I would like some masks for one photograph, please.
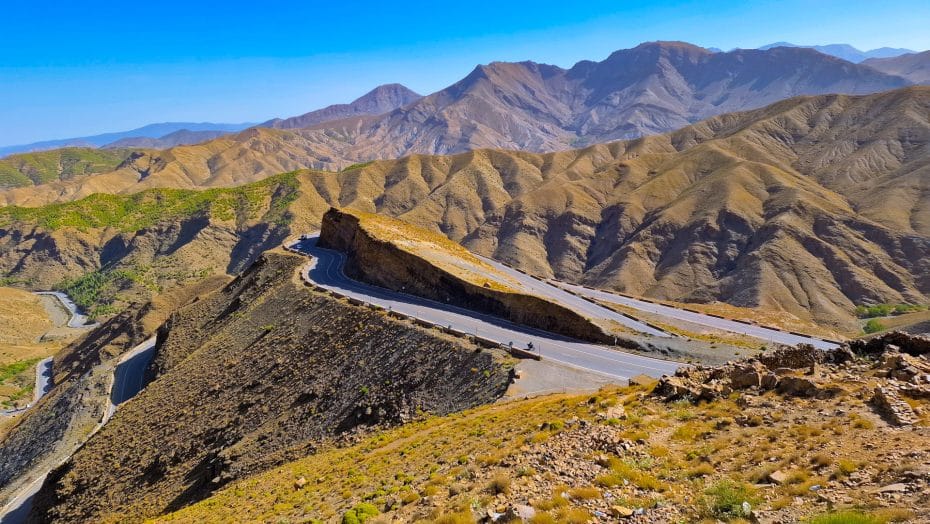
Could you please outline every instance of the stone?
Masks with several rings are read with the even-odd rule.
[[[753,387],[760,387],[761,385],[763,374],[766,370],[761,364],[754,362],[746,365],[735,367],[729,374],[730,385],[735,389],[743,389]]]
[[[887,485],[879,488],[874,491],[877,493],[902,493],[907,491],[907,486],[903,483],[895,483],[893,484]]]
[[[871,402],[883,417],[894,425],[903,426],[913,425],[917,420],[917,417],[910,405],[902,400],[890,388],[876,387]]]
[[[780,393],[792,396],[805,397],[816,397],[818,393],[819,389],[816,383],[812,380],[807,378],[801,377],[785,376],[779,381],[776,389]]]
[[[630,518],[635,514],[633,509],[618,505],[613,505],[615,506],[611,506],[610,511],[611,516],[617,518]]]
[[[296,489],[301,489],[307,484],[307,480],[305,477],[301,476],[296,480],[294,484]]]
[[[768,475],[768,479],[772,482],[779,485],[786,483],[789,477],[787,473],[780,470],[778,470],[773,472]]]
[[[514,504],[506,509],[504,512],[499,515],[497,521],[502,522],[528,522],[535,517],[536,511],[532,506],[521,504]]]

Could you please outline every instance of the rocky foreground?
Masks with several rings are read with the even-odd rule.
[[[316,522],[567,522],[814,522],[928,522],[930,514],[930,338],[894,333],[826,353],[809,347],[777,349],[755,358],[716,367],[692,367],[659,381],[635,380],[630,387],[604,390],[592,395],[556,395],[483,407],[459,415],[416,422],[346,447],[327,450],[228,487],[209,499],[164,519],[183,522],[222,522],[229,518]]]

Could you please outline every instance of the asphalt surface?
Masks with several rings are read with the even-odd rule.
[[[114,371],[114,379],[110,397],[111,406],[117,406],[137,395],[145,386],[144,377],[145,371],[153,356],[156,338],[152,337],[134,348],[123,357]]]
[[[99,431],[109,420],[116,411],[117,406],[137,395],[144,388],[144,372],[154,353],[156,338],[154,336],[132,349],[123,356],[114,371],[114,376],[110,396],[109,406],[102,420],[88,435],[88,439]],[[0,510],[0,524],[21,524],[26,522],[35,496],[43,484],[48,472],[45,472],[22,490]],[[49,377],[51,368],[50,358],[49,363]]]
[[[316,246],[317,236],[309,236],[290,246],[313,257],[303,272],[303,278],[329,290],[400,313],[418,318],[432,324],[449,328],[507,345],[525,349],[532,342],[535,351],[548,360],[603,375],[621,381],[642,374],[657,377],[673,373],[681,364],[629,353],[603,346],[582,342],[536,329],[523,326],[489,315],[359,282],[346,277],[342,270],[345,260],[344,254]],[[558,296],[569,295],[560,290]]]
[[[53,385],[52,380],[52,373],[53,357],[48,357],[37,363],[36,370],[36,379],[35,384],[33,405],[37,402],[46,394],[50,391]]]
[[[750,336],[767,341],[785,345],[810,344],[821,349],[832,349],[840,346],[836,343],[815,338],[790,333],[764,327],[711,316],[613,294],[602,290],[591,289],[576,285],[559,282],[558,285],[581,295],[595,299],[631,307],[638,310],[709,327]]]
[[[77,305],[64,293],[52,291],[45,292],[37,292],[38,295],[48,295],[56,297],[59,301],[69,312],[71,316],[68,322],[68,327],[75,328],[90,328],[97,327],[99,323],[88,323],[89,318],[81,312]]]

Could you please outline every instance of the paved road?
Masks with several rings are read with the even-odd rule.
[[[138,345],[123,356],[114,371],[114,378],[110,396],[111,410],[138,394],[144,388],[144,373],[154,354],[156,338],[154,336]]]
[[[71,317],[68,322],[68,327],[75,328],[90,328],[97,327],[99,323],[88,323],[89,318],[81,312],[77,305],[64,293],[52,291],[47,291],[45,292],[37,292],[38,295],[47,295],[56,297],[63,306],[68,310],[71,315]]]
[[[118,405],[128,400],[138,394],[144,386],[144,372],[154,353],[156,338],[153,336],[132,349],[121,358],[114,372],[108,408],[99,424],[88,434],[85,441],[98,432],[109,420],[115,412]],[[23,489],[0,510],[0,524],[21,524],[26,522],[35,495],[41,487],[49,471],[46,471]]]
[[[362,283],[345,277],[342,268],[346,258],[342,253],[317,247],[317,237],[313,236],[297,242],[292,247],[313,257],[303,272],[304,279],[331,290],[356,299],[404,314],[416,317],[433,324],[476,335],[505,345],[512,342],[515,347],[526,348],[531,341],[542,357],[555,362],[604,375],[623,382],[634,375],[644,374],[657,377],[666,374],[672,374],[679,367],[678,363],[627,353],[602,346],[578,341],[536,329],[518,325],[492,316],[418,297]]]
[[[589,318],[611,320],[644,334],[664,338],[671,338],[670,334],[639,321],[620,314],[607,308],[592,303],[555,285],[534,278],[491,259],[483,257],[479,257],[485,262],[517,282],[522,286],[524,292],[544,297],[552,301],[567,307]]]
[[[33,405],[37,402],[46,394],[50,391],[53,385],[52,380],[52,373],[53,357],[48,357],[37,363],[36,369],[36,379],[35,384]]]
[[[832,349],[838,347],[838,344],[816,338],[793,334],[759,326],[714,317],[702,314],[613,294],[605,291],[586,288],[581,286],[559,282],[558,285],[581,295],[600,300],[630,307],[638,310],[731,332],[747,335],[767,341],[788,345],[796,345],[801,343],[810,344],[821,349]]]

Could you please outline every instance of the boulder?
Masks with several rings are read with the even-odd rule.
[[[776,390],[780,393],[792,396],[805,397],[817,397],[820,390],[817,385],[813,380],[803,377],[787,376],[782,378],[777,382]]]
[[[785,472],[780,470],[777,470],[768,474],[768,479],[775,484],[781,485],[786,483],[789,479],[789,475]]]

